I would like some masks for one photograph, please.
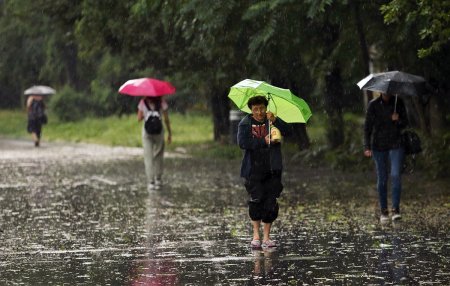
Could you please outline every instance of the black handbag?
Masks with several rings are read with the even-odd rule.
[[[47,124],[48,122],[48,118],[46,114],[43,114],[39,119],[42,125],[43,124]]]
[[[401,135],[401,137],[402,145],[407,155],[420,153],[422,151],[421,142],[420,138],[417,133],[411,130],[404,130]]]

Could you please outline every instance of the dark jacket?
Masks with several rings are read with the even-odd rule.
[[[242,162],[240,175],[244,178],[249,178],[252,170],[252,163],[251,159],[252,153],[262,149],[268,149],[270,158],[270,163],[271,171],[282,171],[282,166],[281,143],[270,144],[270,150],[269,147],[266,143],[264,138],[254,138],[252,131],[251,114],[249,114],[243,118],[238,125],[237,142],[241,149],[245,150]],[[279,118],[274,121],[273,125],[278,128],[283,136],[289,136],[291,133],[291,126]],[[270,123],[266,119],[266,127]]]
[[[395,122],[391,118],[394,112],[395,96],[390,97],[389,102],[385,102],[380,96],[369,103],[364,126],[364,146],[365,150],[385,151],[398,148],[401,146],[401,130],[407,126],[407,119],[406,110],[402,100],[398,97],[397,101],[397,106],[396,110],[399,115],[399,120]]]

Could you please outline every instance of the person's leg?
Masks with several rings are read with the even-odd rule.
[[[373,151],[373,158],[375,163],[377,176],[377,188],[379,199],[379,203],[381,210],[387,210],[387,182],[388,178],[387,173],[387,167],[388,151]]]
[[[264,223],[263,228],[263,241],[265,242],[270,240],[270,232],[272,224],[273,223]]]
[[[273,208],[271,208],[271,210],[264,209],[264,213],[262,221],[264,225],[263,226],[263,239],[262,246],[265,247],[275,247],[276,243],[275,242],[271,240],[270,234],[271,228],[274,222],[278,216],[279,206],[275,198]]]
[[[164,148],[165,147],[164,136],[164,132],[160,132],[162,133],[158,135],[153,135],[154,142],[153,147],[153,163],[155,179],[155,183],[159,186],[161,185],[161,181],[163,173]]]
[[[252,176],[246,180],[244,185],[248,194],[248,210],[252,225],[252,237],[251,248],[258,248],[261,246],[260,235],[259,230],[260,232],[261,218],[263,206],[261,202],[261,182],[259,176]]]
[[[390,174],[391,178],[392,196],[392,209],[399,212],[400,208],[400,200],[402,188],[401,179],[401,174],[404,156],[403,148],[394,149],[389,151],[390,163],[391,169]]]
[[[39,147],[39,138],[36,132],[33,132],[31,133],[33,141],[35,145],[35,147]]]
[[[37,140],[34,142],[37,142],[37,146],[41,145],[40,144],[40,142],[42,131],[42,123],[38,121],[36,124],[36,136]]]
[[[283,186],[281,182],[281,172],[274,172],[266,177],[263,183],[264,187],[264,211],[262,220],[264,224],[263,233],[263,243],[270,247],[275,246],[275,244],[271,242],[270,235],[271,228],[272,224],[276,219],[278,217],[279,207],[277,200],[283,190]]]
[[[263,237],[262,246],[265,247],[275,247],[276,243],[273,241],[271,239],[270,233],[273,223],[277,217],[279,208],[278,204],[275,200],[275,206],[273,210],[267,213],[267,210],[263,220],[262,218],[263,226]]]
[[[153,156],[152,152],[153,148],[153,143],[150,138],[148,134],[143,129],[142,131],[142,140],[144,152],[144,158],[145,170],[148,184],[152,184],[154,179],[153,166]]]
[[[260,240],[260,227],[261,221],[259,220],[252,220],[253,234],[253,240]]]
[[[27,130],[30,134],[31,132],[32,139],[36,148],[37,147],[39,146],[39,137],[38,130],[37,121],[29,118],[27,126]]]

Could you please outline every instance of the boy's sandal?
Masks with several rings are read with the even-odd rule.
[[[261,248],[261,242],[262,241],[258,240],[254,239],[256,240],[252,240],[250,244],[251,248]]]
[[[276,247],[277,245],[275,241],[271,240],[266,240],[265,242],[264,240],[261,246],[264,248],[267,248]]]

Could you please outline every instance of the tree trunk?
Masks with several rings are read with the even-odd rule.
[[[363,59],[364,71],[367,76],[370,72],[370,59],[367,42],[365,37],[364,30],[359,7],[359,3],[356,1],[350,1],[350,5],[352,6],[355,19],[356,28],[359,40],[360,50],[361,48],[361,54]]]
[[[302,123],[294,123],[296,124],[292,124],[293,131],[293,135],[292,137],[294,141],[297,145],[299,149],[300,150],[304,150],[309,148],[310,146],[310,142],[309,137],[307,133],[306,126],[306,124]]]
[[[350,1],[350,5],[352,6],[354,15],[356,28],[359,40],[359,42],[363,63],[364,71],[365,75],[369,75],[372,71],[371,64],[371,60],[367,43],[364,31],[363,21],[362,20],[358,1]],[[366,90],[368,91],[363,91],[364,96],[363,97],[363,102],[365,109],[367,109],[368,103],[373,97],[373,92]]]
[[[334,149],[343,144],[344,140],[342,109],[342,104],[343,90],[341,80],[340,70],[336,63],[331,71],[325,77],[325,82],[326,86],[325,91],[325,110],[328,117],[327,136],[328,141],[331,148]]]
[[[425,115],[424,108],[423,104],[420,103],[418,98],[414,97],[412,100],[413,105],[416,112],[417,117],[420,128],[425,134],[430,135],[430,131],[429,126],[427,123],[427,121]]]
[[[439,94],[431,96],[427,106],[429,117],[430,135],[433,136],[437,136],[441,134],[442,130],[444,130],[444,123],[443,113],[441,108],[442,104],[439,100],[441,97],[439,96],[444,96],[444,94]]]
[[[326,133],[329,145],[332,150],[343,144],[344,140],[343,122],[342,113],[342,107],[343,91],[341,74],[339,66],[339,63],[334,60],[329,58],[336,46],[336,44],[339,38],[340,30],[339,26],[329,23],[325,23],[325,31],[328,31],[324,41],[324,50],[323,61],[329,68],[325,75],[325,109],[328,119],[328,123]]]
[[[67,83],[71,86],[75,87],[77,90],[81,88],[79,80],[78,67],[78,52],[77,47],[73,44],[68,44],[64,46],[65,66],[66,66],[64,75],[60,75],[62,76],[62,82],[60,82],[61,85],[65,83]]]
[[[228,141],[229,129],[229,104],[227,96],[228,92],[222,88],[213,87],[211,90],[212,93],[210,99],[210,103],[213,116],[213,127],[214,141],[225,143]]]

